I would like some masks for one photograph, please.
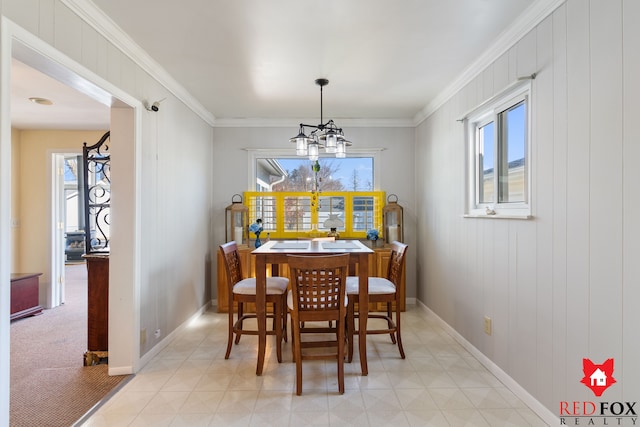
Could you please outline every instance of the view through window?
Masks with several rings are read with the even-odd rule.
[[[370,191],[374,189],[373,170],[373,157],[351,157],[342,159],[336,158],[320,158],[318,162],[319,168],[317,173],[319,191]],[[274,174],[270,175],[265,187],[269,187],[273,191],[310,191],[314,189],[315,181],[315,174],[314,169],[315,161],[311,161],[305,158],[274,158],[265,160],[272,165]]]
[[[343,231],[362,232],[376,226],[374,211],[377,205],[375,197],[371,193],[374,189],[373,157],[362,156],[343,158],[321,158],[317,161],[311,161],[306,158],[286,157],[256,159],[256,194],[250,203],[250,217],[262,219],[265,230],[278,230],[278,218],[283,219],[282,232],[298,232],[316,229],[322,230],[336,228]],[[276,202],[277,198],[275,193],[286,193],[281,205]],[[331,226],[337,219],[339,226]],[[344,193],[362,193],[347,195]]]

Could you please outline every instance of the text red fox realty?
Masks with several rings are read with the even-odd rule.
[[[561,401],[559,409],[560,425],[636,425],[638,419],[637,414],[638,409],[637,402],[623,401]],[[599,365],[594,364],[591,360],[584,358],[583,363],[583,370],[584,376],[580,382],[591,389],[596,397],[601,397],[605,390],[617,382],[613,376],[614,362],[612,358]]]

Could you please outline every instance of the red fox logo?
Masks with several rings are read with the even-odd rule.
[[[603,364],[599,365],[594,364],[590,359],[583,358],[583,370],[584,376],[581,381],[585,385],[592,390],[597,397],[600,397],[605,390],[616,382],[615,378],[613,377],[614,365],[614,359],[611,358],[606,360]]]

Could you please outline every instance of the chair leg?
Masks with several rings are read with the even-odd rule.
[[[233,330],[234,322],[233,309],[233,305],[231,305],[228,309],[228,339],[226,352],[225,357],[225,359],[229,359],[233,341]]]
[[[387,302],[386,304],[387,308],[387,315],[388,329],[392,329],[393,327],[392,307],[392,303],[391,302]],[[390,333],[390,337],[393,344],[396,344],[396,340],[394,332]]]
[[[405,355],[404,350],[402,345],[401,334],[401,314],[400,303],[397,299],[396,302],[396,329],[397,343],[400,353],[402,359],[405,359]]]
[[[236,333],[235,342],[236,346],[239,343],[242,333],[241,331],[243,327],[243,322],[242,318],[244,314],[244,312],[243,307],[244,307],[242,302],[238,301],[237,305],[238,307],[238,325],[239,327]]]
[[[354,303],[350,300],[347,307],[347,330],[348,350],[348,355],[347,359],[350,364],[353,358],[354,346],[355,326]]]
[[[274,301],[273,306],[273,310],[272,327],[273,331],[276,331],[277,327],[277,326],[279,323],[279,313],[276,309],[277,302],[276,304]]]
[[[291,319],[291,348],[292,362],[294,363],[296,362],[295,355],[296,338],[294,324],[293,313],[289,312]]]
[[[275,329],[276,341],[276,345],[277,359],[280,364],[282,361],[282,322],[281,324],[282,316],[282,312],[283,308],[281,303],[281,299],[276,299],[273,305],[274,317],[273,328]]]
[[[286,291],[283,295],[281,303],[282,311],[282,320],[283,338],[285,343],[288,342],[288,326],[287,328],[288,320],[288,312]]]
[[[340,394],[344,394],[345,385],[344,384],[344,350],[345,340],[345,325],[342,323],[346,320],[344,319],[336,322],[336,328],[338,332],[338,344],[337,353],[336,357],[337,361],[338,381],[339,391]]]
[[[292,340],[293,346],[294,360],[296,364],[296,394],[301,396],[302,392],[302,360],[300,340],[300,326],[298,322],[297,318],[292,318]]]

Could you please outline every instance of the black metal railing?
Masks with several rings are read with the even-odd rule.
[[[111,196],[110,181],[110,154],[107,142],[110,138],[110,131],[107,131],[96,144],[88,147],[86,141],[83,145],[84,178],[85,228],[85,253],[109,253],[110,205]]]

